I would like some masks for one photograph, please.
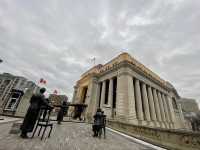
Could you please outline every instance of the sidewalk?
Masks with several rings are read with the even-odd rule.
[[[1,116],[0,114],[0,125],[3,124],[11,122],[19,121],[22,119],[18,118],[5,116]]]

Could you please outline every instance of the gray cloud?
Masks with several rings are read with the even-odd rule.
[[[37,81],[42,77],[48,80],[48,87],[50,91],[57,89],[62,93],[72,96],[73,86],[83,72],[92,66],[90,59],[93,57],[97,57],[97,63],[104,63],[117,55],[123,51],[127,51],[141,62],[165,79],[172,82],[182,96],[195,98],[200,100],[199,87],[200,89],[200,72],[198,69],[200,65],[198,59],[200,56],[200,36],[199,32],[200,20],[200,1],[196,0],[189,1],[177,0],[170,0],[166,1],[152,0],[147,1],[143,0],[139,1],[133,0],[122,1],[118,0],[103,0],[95,1],[89,0],[81,1],[61,0],[57,1],[51,0],[35,1],[18,0],[14,1],[10,0],[2,0],[0,3],[0,52],[1,56],[4,61],[0,66],[2,72],[10,72],[16,74],[25,76],[31,80]]]

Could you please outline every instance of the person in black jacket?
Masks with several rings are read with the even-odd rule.
[[[63,101],[63,102],[58,113],[57,118],[57,124],[61,124],[61,123],[63,120],[64,114],[65,116],[68,110],[68,106],[66,101]]]
[[[28,132],[32,132],[33,130],[38,117],[39,113],[41,107],[44,106],[52,108],[46,100],[44,94],[46,90],[45,88],[41,88],[39,93],[38,94],[34,94],[31,98],[30,103],[30,105],[28,109],[22,124],[20,130],[21,128],[21,135],[19,135],[23,138],[28,138],[27,134]]]
[[[102,121],[102,116],[103,118],[102,113],[102,112],[100,108],[98,108],[96,114],[92,117],[94,117],[94,123],[92,127],[93,129],[94,135],[92,136],[97,137],[98,135],[101,136]]]

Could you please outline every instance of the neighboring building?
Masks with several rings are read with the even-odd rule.
[[[49,96],[49,100],[52,106],[53,105],[61,105],[63,101],[68,101],[68,97],[65,95],[64,95],[50,94]]]
[[[50,102],[52,106],[61,105],[62,105],[62,102],[65,101],[67,102],[68,101],[68,97],[65,95],[50,94],[49,97],[49,102]],[[56,112],[58,112],[60,109],[60,107],[55,107],[54,110]]]
[[[198,104],[195,99],[183,98],[181,98],[179,102],[181,103],[183,112],[198,112],[199,110]]]
[[[185,117],[185,123],[187,124],[188,128],[195,131],[196,129],[200,130],[198,129],[200,126],[199,120],[200,120],[198,113],[199,114],[200,114],[200,110],[199,109],[198,104],[195,99],[183,98],[182,97],[179,101],[180,105],[181,104],[184,117]]]
[[[35,91],[38,87],[34,82],[30,81],[29,82],[26,78],[19,76],[15,76],[11,74],[7,73],[2,73],[4,74],[0,74],[0,114],[9,115],[15,115],[17,109],[21,99],[28,89],[30,89],[33,91]]]
[[[83,103],[88,105],[85,114],[88,121],[91,121],[98,107],[102,109],[107,116],[108,119],[125,122],[136,125],[140,125],[144,126],[165,128],[172,129],[180,129],[185,128],[184,119],[181,109],[181,105],[177,101],[180,97],[177,92],[175,88],[168,82],[162,79],[157,75],[135,59],[126,53],[123,53],[118,56],[104,65],[98,65],[92,68],[83,74],[74,87],[73,103]]]

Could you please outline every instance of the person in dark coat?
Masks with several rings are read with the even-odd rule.
[[[22,124],[20,130],[21,128],[21,135],[19,135],[23,138],[28,138],[27,134],[28,132],[32,132],[33,130],[38,117],[40,109],[42,106],[46,106],[52,108],[46,100],[44,94],[46,90],[45,88],[41,88],[39,93],[38,94],[34,94],[31,98],[30,101],[30,105],[28,109]]]
[[[105,116],[104,111],[102,111],[102,127],[101,128],[103,129],[104,133],[104,138],[106,138],[106,114]]]
[[[64,114],[65,116],[68,110],[68,106],[66,101],[63,101],[63,102],[58,113],[57,118],[57,124],[61,124],[61,123],[63,120]]]
[[[102,117],[102,112],[100,108],[98,108],[96,114],[92,117],[94,117],[94,119],[93,129],[94,135],[92,136],[97,137],[102,127],[102,119],[103,115]]]

